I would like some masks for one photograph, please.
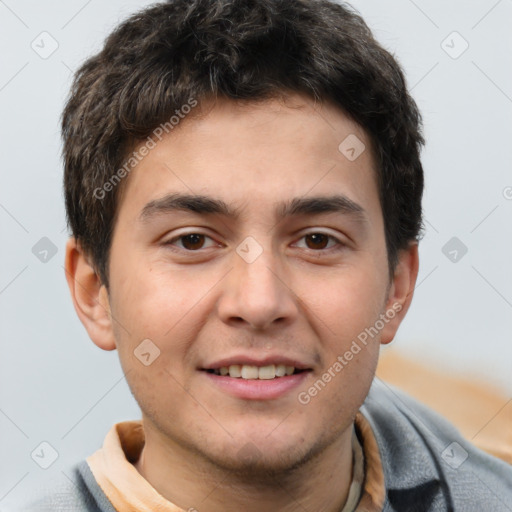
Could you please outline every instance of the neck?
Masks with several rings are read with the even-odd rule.
[[[272,510],[278,512],[296,511],[297,509],[327,512],[339,512],[346,502],[352,477],[352,425],[333,442],[313,458],[298,467],[292,468],[279,474],[266,475],[243,474],[222,469],[199,454],[165,438],[151,428],[145,428],[145,444],[139,460],[134,464],[139,473],[166,499],[185,510],[208,510],[208,512],[227,512],[243,510],[247,512],[259,512],[263,510]]]

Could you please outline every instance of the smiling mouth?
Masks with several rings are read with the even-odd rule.
[[[247,365],[235,365],[237,364],[218,368],[205,370],[209,373],[220,376],[228,376],[232,378],[239,378],[249,380],[270,380],[300,373],[308,370],[299,369],[292,366],[288,366],[280,364],[276,365],[272,364],[263,366]]]

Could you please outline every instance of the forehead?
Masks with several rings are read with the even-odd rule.
[[[378,199],[376,173],[369,137],[359,125],[330,103],[319,104],[302,95],[293,95],[286,98],[252,102],[237,102],[225,99],[203,104],[190,117],[184,116],[171,132],[160,138],[135,167],[128,178],[118,210],[129,211],[133,221],[149,208],[147,204],[154,203],[168,194],[179,193],[195,196],[213,196],[232,206],[239,213],[267,212],[271,203],[275,205],[275,212],[283,210],[285,204],[299,197],[341,194],[357,205],[366,203],[365,209],[375,207],[371,203]],[[143,140],[135,151],[147,143]]]

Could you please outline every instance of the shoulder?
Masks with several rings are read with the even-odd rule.
[[[61,478],[50,489],[46,486],[32,490],[23,503],[12,504],[6,508],[2,508],[2,512],[96,512],[116,512],[111,504],[95,480],[85,459],[61,474]]]
[[[389,508],[384,510],[396,510],[392,506],[393,501],[402,502],[402,508],[408,499],[417,502],[418,498],[431,503],[431,508],[421,508],[426,511],[447,510],[453,507],[457,510],[478,511],[483,510],[506,511],[512,499],[512,466],[482,451],[463,438],[456,428],[441,416],[408,395],[376,378],[361,411],[371,425],[379,447],[388,492]]]

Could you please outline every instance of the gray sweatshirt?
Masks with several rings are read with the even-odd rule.
[[[512,466],[476,448],[462,437],[455,428],[439,415],[394,387],[376,379],[360,411],[371,425],[379,447],[386,486],[386,499],[382,512],[512,512]],[[8,509],[1,507],[1,512],[83,512],[116,512],[96,481],[85,459],[66,473],[73,475],[74,482],[54,489],[45,496],[40,496],[23,506]]]

